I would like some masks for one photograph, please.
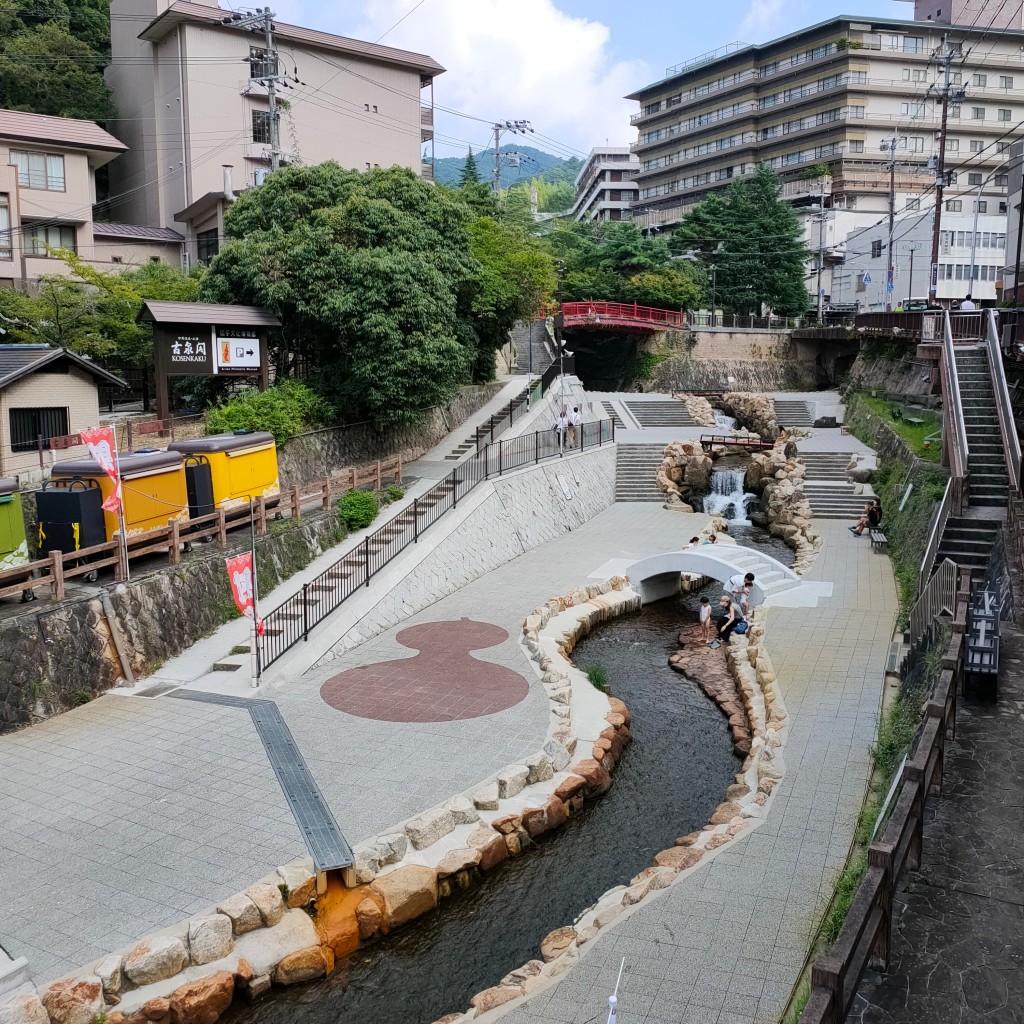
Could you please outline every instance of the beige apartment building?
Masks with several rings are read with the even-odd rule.
[[[639,166],[639,160],[629,147],[605,147],[591,150],[575,181],[576,200],[571,212],[572,219],[579,221],[614,221],[631,219],[631,209],[638,193],[638,186],[634,176]]]
[[[95,172],[121,156],[126,146],[92,121],[55,117],[0,109],[0,287],[30,289],[41,276],[68,273],[67,265],[52,253],[57,249],[69,249],[100,270],[113,270],[138,265],[150,259],[160,259],[180,265],[182,236],[170,229],[93,222],[93,207],[96,200]]]
[[[941,104],[929,88],[941,78],[933,55],[944,39],[963,48],[952,62],[952,84],[964,86],[967,98],[950,106],[946,167],[956,173],[956,182],[945,190],[946,209],[953,213],[1005,214],[1009,147],[1024,120],[1024,32],[1011,27],[995,33],[987,30],[989,14],[983,14],[977,27],[933,21],[869,20],[841,16],[756,47],[736,43],[668,69],[665,78],[631,95],[641,106],[632,119],[639,136],[632,148],[640,160],[634,220],[645,228],[677,224],[692,205],[767,161],[782,176],[784,194],[805,211],[806,238],[812,249],[823,239],[826,267],[842,261],[847,234],[875,223],[888,211],[889,178],[884,147],[895,141],[897,214],[915,214],[930,222],[935,176],[927,164],[937,154]],[[823,234],[818,215],[823,190],[827,210]],[[828,274],[822,284],[827,294],[831,287]],[[1000,0],[987,0],[994,13]]]
[[[212,2],[169,2],[165,0],[111,0],[112,58],[106,73],[119,113],[111,129],[129,149],[111,170],[111,211],[116,220],[174,228],[187,236],[190,259],[207,259],[217,251],[222,235],[223,213],[233,193],[259,184],[270,170],[270,129],[267,88],[256,80],[268,74],[263,35],[223,23],[232,12]],[[275,22],[275,42],[280,58],[279,71],[293,79],[277,89],[284,102],[280,117],[282,162],[313,165],[330,159],[355,170],[399,165],[428,176],[432,165],[421,160],[422,146],[433,139],[433,79],[445,69],[428,56]]]

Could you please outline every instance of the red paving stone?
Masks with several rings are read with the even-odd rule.
[[[419,723],[453,721],[481,717],[511,708],[527,697],[528,683],[521,675],[505,667],[471,657],[471,652],[489,648],[508,640],[509,632],[497,625],[466,619],[426,623],[405,629],[395,636],[399,643],[418,652],[414,657],[392,660],[345,671],[325,681],[320,691],[322,699],[335,709],[359,717],[382,721]]]

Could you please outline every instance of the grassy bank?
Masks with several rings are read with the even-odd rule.
[[[928,441],[929,436],[939,433],[940,422],[937,416],[930,411],[916,408],[910,409],[894,401],[874,397],[861,393],[850,404],[855,422],[851,422],[849,412],[846,420],[858,437],[862,432],[874,439],[878,422],[884,423],[905,442],[915,456],[927,462],[938,463],[941,458],[941,445],[938,440]],[[902,415],[925,421],[920,424],[907,423]]]

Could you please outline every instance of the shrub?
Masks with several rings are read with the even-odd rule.
[[[396,502],[404,497],[405,491],[402,487],[396,484],[389,484],[383,493],[388,503]]]
[[[359,490],[349,490],[336,504],[339,522],[350,531],[362,529],[369,526],[377,516],[380,508],[377,496],[371,492]]]
[[[596,665],[587,670],[587,678],[595,687],[603,692],[608,692],[609,688],[609,674],[605,667],[600,665]]]
[[[207,429],[211,434],[238,430],[255,430],[271,432],[279,443],[299,433],[320,427],[330,420],[330,409],[323,399],[299,380],[286,380],[262,392],[254,390],[245,392],[210,410],[207,414]]]

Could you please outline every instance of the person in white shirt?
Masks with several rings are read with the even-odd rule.
[[[962,311],[972,311],[978,309],[972,298],[970,292],[960,304],[959,309]]]
[[[569,428],[569,417],[566,409],[563,408],[560,414],[556,416],[553,428],[556,434],[560,447],[562,446]]]
[[[734,597],[741,609],[744,616],[749,615],[749,598],[755,578],[753,573],[735,574],[726,582],[725,590]]]
[[[582,415],[578,407],[574,407],[569,417],[569,442],[572,447],[576,447],[579,442],[579,437],[581,425],[583,421]]]

